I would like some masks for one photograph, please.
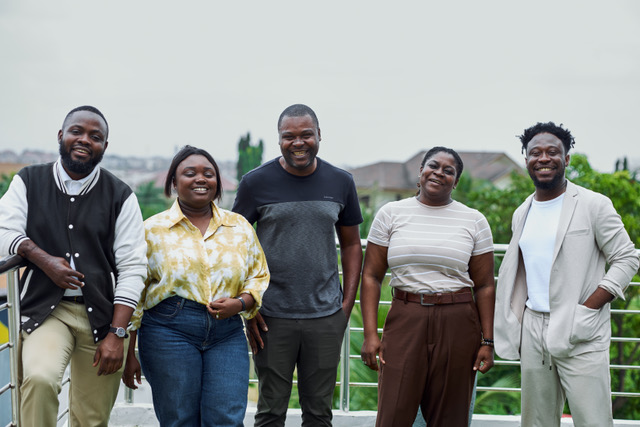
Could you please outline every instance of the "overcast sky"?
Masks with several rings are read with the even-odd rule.
[[[339,166],[358,166],[382,160],[405,160],[421,150],[440,144],[461,150],[504,151],[517,161],[523,161],[516,136],[539,120],[566,124],[576,138],[575,151],[586,154],[594,168],[610,173],[617,157],[640,159],[640,1],[616,1],[456,1],[238,1],[15,1],[0,1],[0,150],[57,150],[56,134],[67,111],[79,105],[90,104],[102,109],[111,127],[107,154],[172,156],[176,147],[189,144],[208,149],[217,160],[236,160],[238,138],[247,131],[266,142],[265,161],[278,155],[276,120],[281,111],[293,102],[311,105],[319,117],[322,136],[319,156]]]

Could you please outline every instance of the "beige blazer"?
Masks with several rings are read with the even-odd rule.
[[[553,255],[549,289],[550,309],[547,343],[549,354],[558,357],[568,357],[591,351],[602,350],[609,348],[611,334],[610,321],[610,304],[606,304],[597,311],[581,305],[599,286],[616,297],[624,299],[624,291],[639,268],[638,254],[610,200],[605,196],[568,182],[563,202]],[[532,194],[514,211],[512,225],[512,238],[500,268],[496,292],[494,332],[495,348],[498,355],[506,359],[519,359],[522,321],[527,295],[527,288],[524,264],[518,244],[533,197]],[[606,263],[610,267],[605,271]]]

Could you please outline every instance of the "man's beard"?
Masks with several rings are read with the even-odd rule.
[[[533,182],[535,187],[542,190],[550,190],[556,188],[560,186],[564,180],[564,170],[563,173],[557,173],[551,181],[542,182],[538,180],[534,174],[530,172],[529,174]]]
[[[96,157],[91,158],[90,160],[86,162],[76,161],[72,159],[70,151],[64,149],[64,144],[59,144],[59,153],[61,157],[63,165],[70,171],[74,173],[82,175],[87,174],[93,171],[96,166],[100,163],[104,154],[104,150]]]

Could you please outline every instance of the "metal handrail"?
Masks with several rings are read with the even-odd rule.
[[[0,307],[1,310],[8,310],[8,320],[9,342],[3,345],[1,351],[8,350],[10,357],[10,382],[1,387],[0,396],[9,389],[11,393],[11,421],[7,426],[15,426],[19,425],[19,405],[18,382],[18,370],[19,356],[18,351],[20,324],[20,309],[18,288],[19,274],[19,268],[25,265],[23,258],[17,255],[0,259],[0,274],[7,274],[7,302]]]
[[[477,391],[492,391],[515,392],[520,392],[521,388],[488,387],[477,386]],[[640,341],[640,337],[612,337],[610,342],[636,343]],[[348,395],[350,386],[359,387],[377,387],[377,382],[351,382],[346,386]],[[503,257],[508,247],[508,244],[494,244],[494,251],[495,257]],[[621,397],[625,397],[640,398],[640,390],[633,392],[620,392],[612,391],[612,396]],[[496,355],[495,365],[512,366],[520,366],[520,361],[505,360],[499,359]],[[628,370],[640,370],[640,364],[638,365],[610,365],[610,370],[617,370],[621,369]],[[640,310],[633,310],[611,309],[611,314],[636,315],[640,314]],[[350,321],[348,330],[351,332],[363,333],[365,328],[359,327],[350,327]],[[359,360],[361,355],[352,355],[350,354],[346,360]],[[390,306],[392,301],[380,301],[379,306]],[[631,282],[629,286],[640,286],[640,282]],[[343,348],[349,348],[349,340],[343,343]],[[366,241],[362,239],[363,249],[366,245]],[[341,388],[341,404],[342,402],[343,391]],[[378,333],[382,333],[382,328],[378,328]],[[388,271],[385,276],[390,277],[390,273]],[[360,300],[356,300],[355,304],[360,304]],[[348,412],[348,403],[345,408]],[[640,255],[640,249],[636,250]],[[341,409],[346,410],[341,405]]]
[[[364,329],[361,327],[352,327],[349,320],[343,341],[341,352],[340,375],[340,380],[335,382],[340,392],[339,409],[346,412],[349,412],[349,402],[350,392],[352,387],[377,387],[377,382],[366,382],[350,381],[350,360],[360,360],[360,354],[350,354],[351,333],[363,333]],[[484,391],[520,392],[521,388],[495,387],[490,387],[478,386],[477,391]],[[520,361],[503,360],[496,357],[494,365],[511,366],[520,366]],[[503,257],[508,245],[506,244],[494,244],[494,249],[495,257]],[[639,342],[640,338],[630,337],[612,337],[610,342]],[[615,370],[619,369],[634,370],[640,370],[640,365],[610,365],[610,369]],[[636,315],[640,314],[640,310],[628,310],[612,309],[611,314]],[[640,390],[637,392],[612,392],[612,396],[625,397],[640,397]],[[133,403],[133,390],[127,389],[125,393],[127,403]],[[392,301],[380,301],[379,306],[390,306]],[[258,380],[252,377],[249,384],[257,384]],[[631,282],[630,286],[640,286],[640,282]],[[363,250],[366,246],[366,240],[361,240]],[[360,300],[356,300],[355,305],[360,304]],[[382,328],[379,328],[377,332],[382,333]],[[296,385],[298,381],[294,380],[292,384]],[[387,277],[391,274],[387,272]]]
[[[363,333],[363,327],[352,327],[349,320],[342,345],[340,369],[340,380],[335,382],[340,391],[340,398],[339,405],[341,410],[348,412],[349,408],[350,392],[352,387],[377,387],[377,382],[366,382],[350,381],[350,360],[360,360],[360,354],[350,354],[350,343],[353,333]],[[15,275],[14,279],[9,281],[8,287],[9,295],[8,302],[0,306],[0,310],[7,308],[14,314],[10,318],[9,330],[11,343],[17,343],[19,319],[19,308],[17,291],[18,275],[17,268],[23,265],[21,257],[14,256],[0,260],[0,274],[10,273]],[[0,347],[0,351],[9,348],[14,355],[11,360],[12,377],[10,384],[0,388],[0,395],[8,389],[12,390],[12,412],[16,421],[18,412],[17,399],[17,391],[15,385],[17,381],[17,352],[16,346],[10,344]],[[520,392],[520,388],[498,387],[488,387],[478,386],[477,391]],[[636,343],[640,341],[640,337],[612,337],[610,342]],[[612,392],[612,396],[640,398],[640,390],[632,392]],[[495,257],[502,257],[508,246],[507,244],[494,244]],[[628,310],[612,309],[611,314],[632,315],[640,315],[640,310]],[[495,365],[512,366],[520,366],[520,361],[503,360],[496,358]],[[640,365],[611,365],[610,369],[640,370]],[[125,402],[134,403],[133,390],[125,388]],[[391,301],[380,301],[380,306],[389,306]],[[257,384],[258,380],[254,378],[250,380],[250,384]],[[640,286],[640,282],[632,282],[630,286]],[[363,249],[366,245],[366,241],[362,240]],[[63,411],[59,416],[63,416],[67,413]],[[361,304],[358,299],[355,304]],[[377,332],[383,332],[380,327]],[[298,384],[294,379],[293,384]],[[17,301],[12,305],[11,301]]]
[[[0,395],[9,390],[11,391],[11,422],[6,426],[20,426],[18,378],[19,354],[18,350],[20,335],[20,300],[18,284],[19,282],[19,268],[26,266],[25,260],[21,257],[16,255],[0,259],[0,274],[7,274],[7,303],[0,305],[0,310],[8,309],[8,321],[9,341],[0,347],[0,351],[9,350],[10,358],[10,382],[0,387]],[[57,416],[58,421],[62,420],[69,412],[69,408],[65,407],[61,411]],[[67,376],[60,384],[63,386],[71,382]]]

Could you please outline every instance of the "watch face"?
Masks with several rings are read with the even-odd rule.
[[[112,327],[111,326],[110,331],[120,338],[125,338],[126,336],[126,331],[124,328],[120,327],[114,328],[116,327]]]

